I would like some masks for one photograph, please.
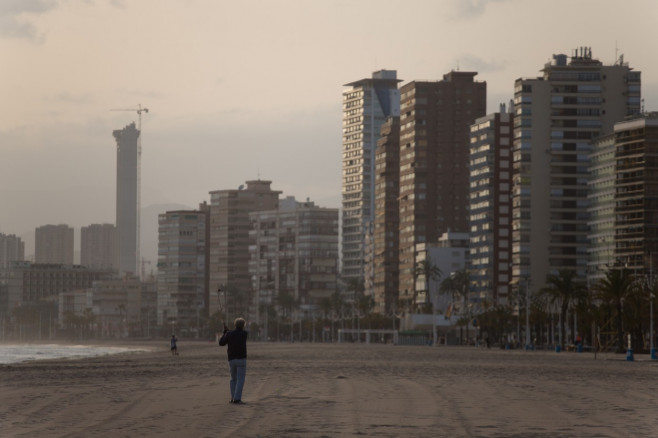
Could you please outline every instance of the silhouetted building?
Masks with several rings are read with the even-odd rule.
[[[13,261],[24,261],[24,251],[25,245],[21,238],[14,235],[8,235],[0,233],[0,268],[6,268],[10,266]]]
[[[117,270],[118,264],[116,246],[117,242],[116,235],[116,227],[112,224],[93,224],[86,227],[81,227],[81,240],[80,265],[93,268],[113,270]]]
[[[133,123],[120,130],[112,131],[117,144],[116,225],[118,260],[118,269],[120,274],[132,273],[137,275],[140,271],[139,267],[140,259],[140,173],[141,159],[140,132]]]
[[[66,225],[45,225],[35,229],[35,263],[40,264],[55,264],[72,265],[74,261],[74,229]]]

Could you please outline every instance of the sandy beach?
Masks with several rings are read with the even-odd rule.
[[[250,344],[243,405],[229,405],[228,374],[225,349],[208,342],[179,342],[181,356],[171,357],[166,340],[147,344],[151,351],[83,359],[46,361],[0,366],[0,436],[13,437],[317,437],[658,437],[658,363],[642,356],[628,363],[623,355],[599,355],[596,361],[591,353],[509,351],[468,347],[432,347],[350,344]]]

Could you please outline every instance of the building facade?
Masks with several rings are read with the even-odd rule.
[[[452,72],[445,74],[442,81],[408,83],[401,87],[399,206],[399,294],[401,300],[410,300],[415,294],[416,245],[420,243],[434,243],[444,232],[468,232],[469,184],[468,164],[469,160],[470,126],[476,119],[486,114],[486,83],[474,81],[475,72]],[[427,303],[412,303],[413,306]]]
[[[652,275],[658,265],[658,111],[614,124],[615,159],[615,223],[614,228],[615,260],[634,272]]]
[[[515,118],[513,154],[513,210],[512,285],[516,291],[525,284],[533,295],[543,287],[548,274],[556,274],[561,270],[573,270],[582,281],[586,278],[588,255],[588,172],[593,139],[611,132],[615,123],[640,110],[640,74],[621,61],[607,66],[593,58],[589,48],[579,48],[569,59],[565,54],[554,55],[553,61],[545,64],[542,77],[531,79],[518,79],[515,83]]]
[[[511,156],[513,122],[513,116],[502,108],[502,112],[490,114],[475,121],[471,127],[470,142],[469,184],[470,190],[469,224],[470,248],[469,269],[472,299],[494,306],[506,304],[511,274]]]
[[[140,271],[140,207],[141,156],[140,133],[134,122],[122,129],[113,131],[117,146],[116,214],[116,229],[118,260],[118,270],[121,275],[129,273],[137,275]]]
[[[210,220],[210,256],[209,268],[210,276],[209,311],[211,315],[217,312],[228,322],[239,316],[245,316],[250,302],[252,286],[249,270],[249,252],[251,223],[249,217],[250,213],[259,211],[276,210],[278,204],[280,191],[271,190],[271,181],[254,180],[246,182],[246,189],[242,186],[237,189],[211,191]]]
[[[25,245],[21,238],[14,235],[7,235],[0,232],[0,268],[6,268],[16,261],[24,261],[25,257]]]
[[[202,204],[199,210],[188,210],[170,211],[159,215],[158,264],[158,299],[157,320],[159,325],[176,323],[180,327],[198,331],[201,316],[206,308],[209,282],[208,263],[209,211],[207,204]]]
[[[80,265],[91,268],[100,269],[117,270],[118,264],[118,258],[116,248],[116,227],[112,224],[92,224],[86,227],[81,227],[80,252]]]
[[[372,234],[375,208],[375,150],[381,126],[389,116],[399,116],[399,98],[397,73],[393,70],[381,70],[373,73],[371,78],[367,78],[346,84],[347,89],[343,91],[342,175],[342,229],[341,256],[342,262],[341,275],[346,280],[352,279],[361,280],[364,276],[364,259],[372,260],[372,255],[365,254],[373,247],[367,245],[367,236]]]
[[[375,212],[373,242],[374,273],[373,284],[374,311],[381,314],[396,314],[399,284],[398,278],[399,250],[398,234],[399,230],[399,197],[400,117],[389,117],[381,127],[381,136],[377,143],[376,156],[375,201]]]
[[[7,284],[6,310],[10,312],[17,307],[41,302],[58,303],[58,293],[89,288],[96,281],[112,278],[113,273],[104,270],[94,270],[75,265],[45,264],[38,264],[29,262],[13,263],[10,268],[0,270],[0,283]]]
[[[74,261],[74,229],[66,225],[44,225],[36,229],[35,234],[35,263],[40,264],[56,264],[73,265]]]
[[[249,268],[254,294],[251,313],[252,319],[261,327],[265,325],[267,309],[275,305],[278,314],[299,320],[313,318],[318,311],[319,300],[329,297],[337,291],[338,261],[338,209],[317,207],[312,201],[296,202],[292,196],[280,201],[278,210],[250,213],[250,219],[252,224]]]

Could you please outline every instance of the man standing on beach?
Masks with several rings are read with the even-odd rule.
[[[234,322],[235,329],[230,331],[224,323],[224,331],[222,336],[219,341],[220,346],[228,345],[227,352],[231,379],[230,384],[231,399],[229,403],[238,404],[243,404],[241,397],[246,374],[247,342],[248,332],[244,330],[245,322],[244,318],[237,318]]]

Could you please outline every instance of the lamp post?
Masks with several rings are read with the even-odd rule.
[[[652,254],[650,251],[649,256],[650,264],[649,279],[650,286],[649,289],[650,313],[650,358],[653,360],[657,359],[656,351],[654,343],[654,335],[653,302],[653,292],[654,286],[652,272],[653,274],[652,258]]]

